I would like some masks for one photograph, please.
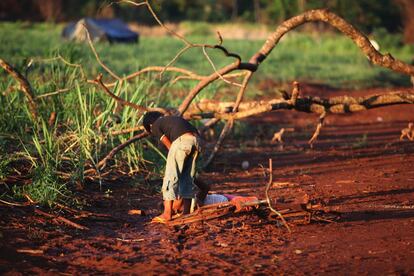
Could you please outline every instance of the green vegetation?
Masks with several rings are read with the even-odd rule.
[[[48,24],[0,23],[0,56],[15,66],[31,83],[36,96],[65,88],[70,91],[38,99],[40,117],[38,123],[32,120],[25,104],[25,99],[18,86],[4,71],[0,70],[0,109],[3,113],[0,117],[0,183],[12,172],[13,163],[26,162],[33,184],[13,188],[12,193],[19,198],[28,195],[38,203],[49,205],[57,201],[69,201],[70,186],[85,180],[84,168],[93,168],[114,146],[131,138],[134,134],[111,135],[111,132],[140,125],[140,114],[129,106],[118,111],[115,101],[101,92],[98,88],[85,82],[82,72],[79,67],[67,65],[60,61],[50,59],[60,55],[71,63],[82,65],[89,79],[94,79],[103,70],[96,61],[88,45],[65,42],[60,39],[61,26]],[[328,84],[332,86],[351,88],[408,84],[408,78],[380,68],[374,68],[349,39],[333,33],[313,35],[294,33],[285,38],[275,49],[256,74],[254,81],[249,87],[248,96],[266,95],[277,91],[257,91],[255,84],[268,79],[284,84],[295,80]],[[96,48],[104,62],[119,75],[125,75],[147,66],[167,64],[183,46],[182,42],[169,37],[155,38],[142,38],[138,45],[97,44]],[[142,77],[112,88],[114,93],[132,102],[149,106],[176,106],[196,82],[183,80],[173,84],[169,81],[177,75],[166,73],[160,80],[155,73],[150,78]],[[131,174],[162,170],[162,155],[151,142],[144,140],[128,147],[117,155],[111,166]],[[211,74],[213,70],[199,49],[190,49],[174,65],[202,74]],[[412,46],[404,46],[397,42],[401,37],[384,35],[378,41],[384,40],[383,52],[390,52],[397,58],[409,62],[414,51]],[[240,54],[245,61],[262,46],[263,41],[249,40],[227,40],[223,44],[231,51]],[[230,86],[218,81],[202,92],[198,99],[218,97],[227,100],[233,100],[236,93],[229,93]],[[188,38],[193,42],[215,43],[215,36],[205,36],[208,26],[201,24],[193,28],[193,35]],[[222,57],[221,53],[209,50],[210,57],[219,68],[233,60]],[[104,73],[106,82],[111,79]],[[53,114],[57,115],[54,120],[50,120]]]

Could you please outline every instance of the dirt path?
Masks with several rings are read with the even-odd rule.
[[[408,121],[414,121],[414,107],[404,106],[373,110],[349,116],[330,116],[313,150],[305,144],[312,132],[316,118],[293,112],[275,112],[258,120],[267,123],[245,142],[229,140],[211,172],[202,177],[212,185],[214,192],[264,196],[265,180],[263,173],[269,158],[273,159],[273,173],[274,187],[271,192],[272,197],[285,202],[298,200],[306,194],[325,203],[336,217],[332,222],[315,222],[305,225],[291,224],[292,234],[288,233],[274,221],[269,221],[259,213],[245,213],[187,227],[167,228],[161,225],[148,225],[150,218],[157,213],[158,195],[152,195],[144,189],[128,188],[123,185],[111,185],[112,194],[89,192],[90,205],[87,209],[111,215],[113,219],[104,221],[88,218],[75,221],[88,227],[88,231],[74,230],[64,225],[58,226],[33,213],[33,207],[15,207],[1,206],[0,272],[11,274],[29,273],[54,274],[61,272],[68,274],[100,273],[159,274],[210,274],[214,273],[281,274],[414,274],[414,142],[398,142],[400,130],[406,126]],[[284,147],[268,143],[274,130],[285,126],[297,128],[293,132],[286,133]],[[130,216],[127,212],[131,209],[144,209],[147,216]],[[43,251],[39,254],[18,253],[22,249],[34,249]],[[241,162],[245,160],[249,161],[251,167],[246,171],[241,171]],[[250,125],[257,126],[257,119]]]

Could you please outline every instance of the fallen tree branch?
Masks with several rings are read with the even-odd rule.
[[[228,118],[240,119],[261,114],[261,113],[284,109],[289,110],[293,109],[297,111],[309,113],[315,113],[320,115],[325,112],[328,114],[341,114],[352,113],[366,110],[376,108],[400,104],[414,104],[414,89],[409,89],[405,90],[399,90],[386,94],[369,95],[360,97],[342,96],[327,98],[322,98],[315,96],[302,97],[298,96],[295,100],[279,98],[265,101],[253,101],[241,103],[236,113],[231,113],[235,105],[235,102],[221,102],[205,99],[192,105],[188,111],[188,117],[218,118],[223,119],[230,119]]]

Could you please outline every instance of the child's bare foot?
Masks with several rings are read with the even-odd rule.
[[[163,214],[160,215],[155,217],[151,220],[151,223],[165,223],[169,221],[173,217]]]
[[[172,214],[170,213],[164,213],[158,216],[159,217],[165,220],[166,221],[168,221],[172,219]]]

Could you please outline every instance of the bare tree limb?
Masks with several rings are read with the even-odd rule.
[[[238,108],[243,99],[247,86],[253,74],[251,71],[247,71],[246,75],[245,76],[241,87],[237,96],[235,104],[232,111],[233,111],[233,113],[238,111]]]
[[[105,168],[107,161],[112,158],[120,151],[129,145],[148,136],[150,134],[145,131],[136,135],[129,139],[125,142],[117,146],[110,151],[102,160],[98,162],[97,167],[97,168],[101,170]]]
[[[218,70],[217,73],[215,72],[210,75],[202,80],[191,90],[178,108],[179,114],[183,115],[185,111],[186,111],[193,100],[202,89],[203,89],[211,83],[219,78],[219,75],[224,75],[231,72],[239,67],[240,61],[236,61]]]
[[[265,43],[260,50],[251,57],[249,61],[252,65],[259,66],[260,63],[263,62],[284,35],[293,29],[307,22],[320,21],[327,23],[340,31],[354,41],[354,42],[368,58],[371,62],[377,65],[388,68],[396,72],[414,76],[414,66],[405,63],[394,58],[388,53],[384,55],[375,50],[367,37],[362,33],[342,18],[328,10],[320,9],[318,10],[311,10],[289,19],[280,24],[276,29],[267,39]]]
[[[226,79],[218,72],[215,65],[211,59],[208,55],[206,51],[206,46],[202,47],[203,53],[208,61],[212,67],[214,71],[219,77],[220,79],[229,84],[232,85],[239,87],[242,87],[242,85],[238,83],[233,82]]]
[[[137,110],[142,112],[149,111],[156,111],[160,112],[164,114],[168,114],[168,111],[162,108],[152,108],[146,107],[132,103],[121,98],[117,96],[108,89],[102,81],[102,74],[99,74],[97,78],[95,79],[94,83],[100,86],[107,95],[114,99],[121,104],[127,106],[131,107]]]
[[[204,76],[201,76],[191,71],[182,68],[174,67],[170,67],[166,68],[163,66],[150,66],[133,73],[125,77],[121,78],[120,82],[121,81],[126,81],[137,77],[141,75],[142,74],[150,72],[160,72],[164,71],[181,73],[182,74],[186,75],[186,77],[197,80],[200,80],[204,78]],[[110,87],[112,87],[116,85],[118,81],[113,82],[105,84],[105,86]]]
[[[108,72],[111,76],[120,81],[121,81],[121,78],[116,74],[108,67],[103,63],[98,54],[95,48],[91,39],[90,34],[86,26],[84,24],[83,26],[86,33],[86,38],[87,36],[88,43],[96,59],[103,69]]]

